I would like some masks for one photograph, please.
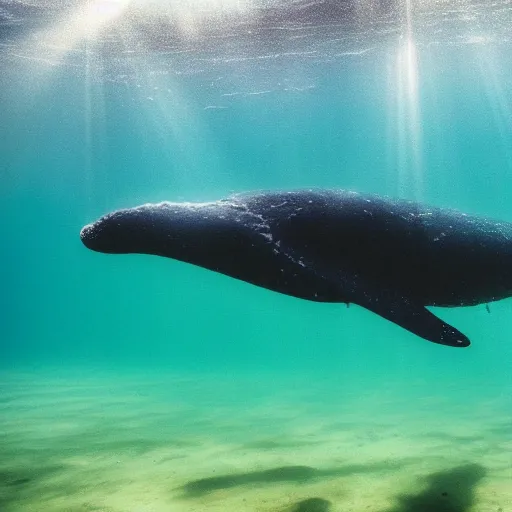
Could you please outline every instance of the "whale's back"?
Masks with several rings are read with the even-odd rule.
[[[508,297],[512,290],[512,225],[467,215],[454,210],[434,208],[407,201],[367,196],[345,191],[308,191],[261,194],[241,197],[246,207],[267,221],[276,242],[301,254],[304,260],[323,266],[330,273],[338,271],[360,276],[380,286],[393,287],[427,305],[454,306],[476,304]]]

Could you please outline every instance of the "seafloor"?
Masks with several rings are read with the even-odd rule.
[[[269,375],[167,375],[163,372],[67,370],[47,369],[2,372],[0,392],[0,511],[5,512],[171,512],[223,511],[369,512],[512,512],[512,418],[510,397],[490,388],[481,396],[455,383],[444,395],[428,381],[394,382],[361,391],[346,388],[333,377]]]

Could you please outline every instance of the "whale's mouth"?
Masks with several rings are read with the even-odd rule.
[[[151,245],[153,229],[158,222],[158,218],[151,214],[147,209],[134,208],[118,210],[107,214],[95,221],[84,226],[80,232],[80,238],[85,247],[96,252],[106,253],[121,254],[138,252],[146,248]]]
[[[88,248],[93,250],[95,249],[94,245],[94,241],[96,237],[94,226],[94,224],[87,224],[81,229],[80,234],[80,238],[83,244]]]
[[[85,244],[89,238],[93,235],[94,228],[94,224],[87,224],[81,229],[80,234],[80,238]]]
[[[115,252],[113,253],[126,252],[119,246],[119,242],[124,239],[124,228],[119,222],[111,223],[109,216],[104,216],[98,220],[83,227],[80,232],[80,238],[85,247],[96,252],[108,253]]]

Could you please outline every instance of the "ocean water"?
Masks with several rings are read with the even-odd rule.
[[[0,361],[0,510],[4,512],[224,512],[512,512],[512,301],[455,309],[435,308],[435,312],[469,336],[472,346],[462,350],[431,344],[360,307],[300,301],[179,262],[148,256],[114,256],[88,252],[79,239],[80,228],[108,211],[149,202],[215,200],[243,190],[329,187],[405,198],[512,222],[512,5],[508,2],[418,2],[403,0],[352,2],[210,2],[36,1],[0,1],[0,134],[2,278]]]

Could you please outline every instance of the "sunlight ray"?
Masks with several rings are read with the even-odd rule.
[[[396,120],[397,145],[396,154],[396,162],[399,186],[399,196],[406,196],[411,195],[417,200],[421,200],[423,193],[423,167],[421,113],[419,93],[420,86],[419,69],[419,60],[413,27],[411,0],[405,0],[405,21],[404,34],[401,38],[395,60],[395,78],[391,80],[390,86],[395,91],[396,99],[394,103],[395,111],[393,116]]]

